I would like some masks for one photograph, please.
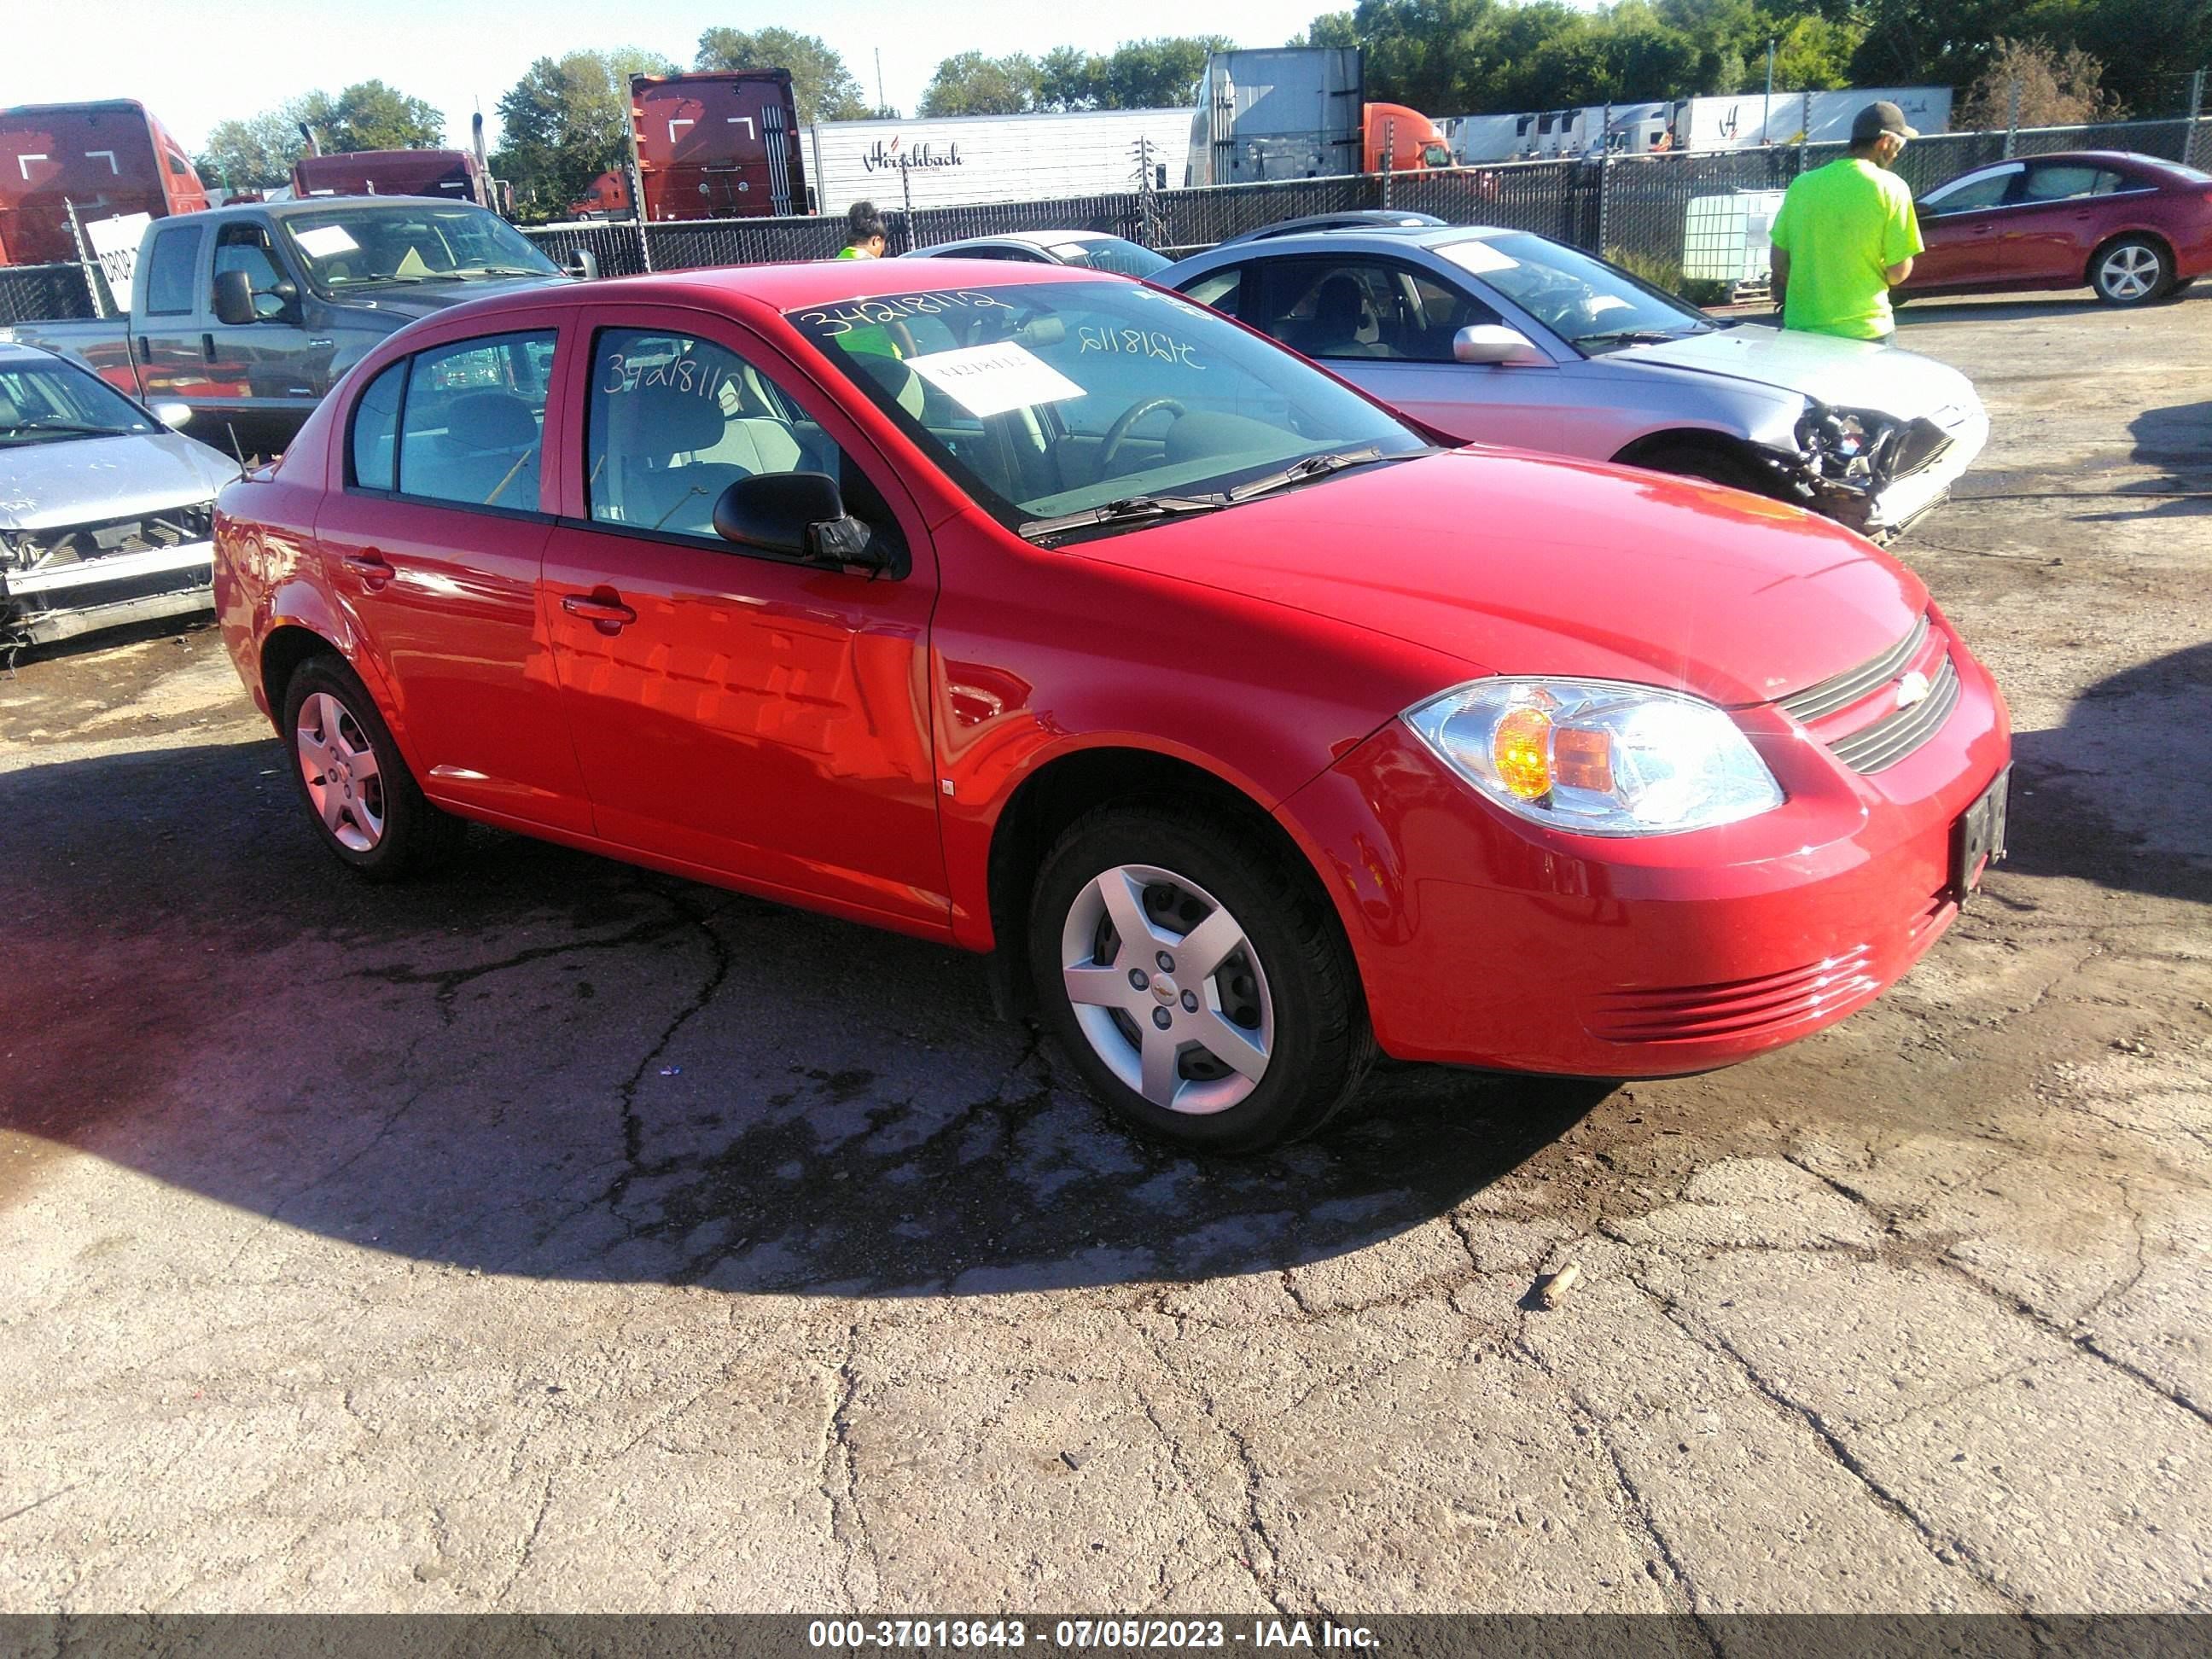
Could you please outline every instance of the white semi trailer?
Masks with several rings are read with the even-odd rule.
[[[819,212],[840,216],[854,200],[869,199],[883,210],[1035,200],[1127,191],[1137,187],[1143,157],[1149,155],[1154,187],[1180,185],[1194,111],[1186,108],[823,123],[803,130],[805,155]]]

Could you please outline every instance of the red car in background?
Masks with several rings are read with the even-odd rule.
[[[449,850],[469,818],[994,956],[1004,1005],[1034,1008],[1097,1094],[1137,1127],[1197,1147],[1247,1149],[1311,1130],[1355,1092],[1374,1055],[1603,1077],[1679,1074],[1743,1059],[1829,1025],[1875,997],[1936,940],[2002,844],[2009,730],[1998,691],[1911,572],[1846,529],[1766,498],[1642,471],[1496,450],[1452,450],[1276,343],[1162,289],[1068,267],[953,260],[836,262],[699,271],[517,293],[440,312],[380,343],[315,411],[277,465],[228,487],[218,507],[216,594],[226,643],[250,693],[275,724],[313,833],[362,875],[387,878]]]
[[[2084,151],[2019,158],[1970,171],[1928,192],[1917,204],[1925,250],[1900,292],[1909,297],[1948,293],[2053,289],[2089,285],[2106,303],[2131,307],[2170,295],[2212,269],[2212,174],[2155,157],[2125,152]]]

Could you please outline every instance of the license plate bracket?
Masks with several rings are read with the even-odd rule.
[[[1953,896],[1962,905],[1978,886],[1987,868],[2005,858],[2011,768],[2008,764],[1958,819],[1953,828],[1950,875]]]

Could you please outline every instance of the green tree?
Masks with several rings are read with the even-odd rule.
[[[699,37],[693,67],[698,70],[731,70],[778,67],[790,71],[799,119],[802,124],[860,118],[875,112],[842,56],[817,37],[774,27],[750,33],[733,27],[708,27]]]
[[[540,219],[559,215],[599,173],[623,163],[628,156],[629,115],[629,77],[634,74],[665,75],[678,72],[670,59],[642,48],[625,47],[605,51],[580,51],[534,61],[520,82],[499,100],[503,143],[493,161],[493,172],[514,185],[519,211]]]
[[[1160,38],[1121,44],[1105,62],[1104,85],[1098,106],[1123,109],[1173,108],[1187,106],[1210,53],[1232,49],[1235,43],[1226,36],[1209,35]]]
[[[336,97],[318,89],[248,118],[225,120],[213,127],[196,164],[203,178],[234,191],[273,189],[288,181],[293,164],[307,149],[299,128],[308,126],[324,153],[374,149],[439,148],[446,142],[443,114],[429,103],[404,94],[378,79],[348,85]]]
[[[1108,58],[1073,46],[1060,46],[1048,52],[1041,61],[1037,107],[1057,112],[1082,111],[1101,107],[1108,94],[1109,67]]]
[[[975,50],[946,58],[938,64],[919,107],[923,117],[1022,113],[1037,109],[1042,88],[1042,70],[1036,60],[1018,52],[994,58]]]

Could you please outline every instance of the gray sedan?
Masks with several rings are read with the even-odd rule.
[[[994,259],[1018,263],[1060,264],[1139,277],[1153,277],[1170,263],[1162,255],[1123,238],[1094,231],[1007,232],[912,250],[899,257],[911,258],[954,258]]]
[[[213,497],[240,470],[232,459],[169,428],[191,415],[181,403],[147,408],[114,391],[82,368],[40,348],[0,343],[0,654],[118,623],[204,609],[210,605]]]
[[[1172,265],[1152,279],[1241,319],[1450,438],[1614,461],[1708,479],[1808,507],[1877,537],[1893,533],[1939,502],[1987,441],[1987,416],[1969,380],[1948,366],[1889,346],[1717,320],[1601,259],[1527,232],[1479,228],[1341,230],[1222,246]]]

